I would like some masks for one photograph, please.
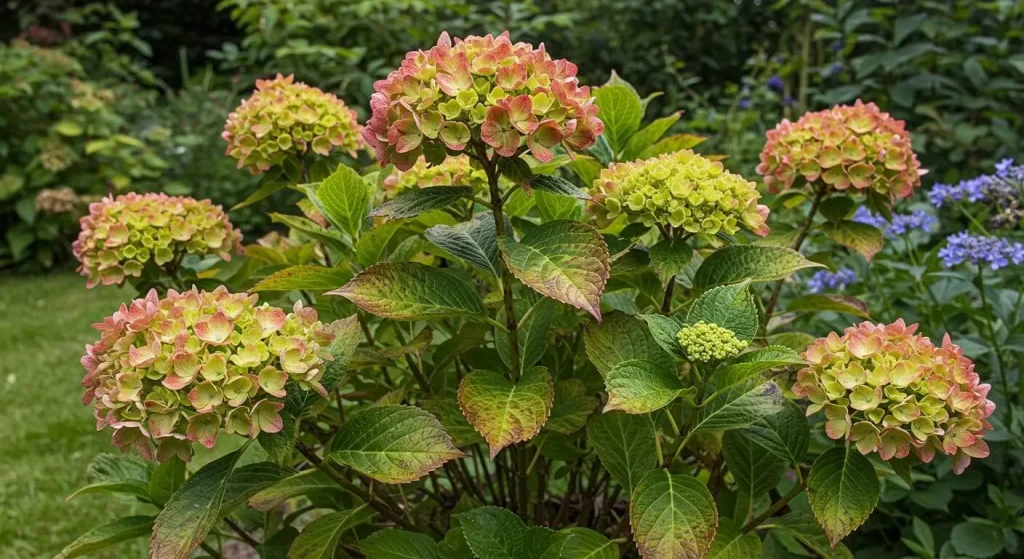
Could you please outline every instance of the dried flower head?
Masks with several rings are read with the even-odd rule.
[[[986,419],[995,411],[995,404],[986,398],[991,386],[981,383],[972,363],[946,334],[941,347],[937,347],[926,337],[914,334],[918,325],[906,326],[902,319],[888,325],[866,322],[846,329],[842,337],[834,332],[813,342],[803,355],[810,365],[800,371],[792,392],[809,399],[808,415],[824,410],[826,418],[826,434],[833,439],[845,438],[854,443],[862,454],[877,452],[883,460],[907,457],[912,450],[923,462],[930,462],[937,451],[952,456],[955,473],[963,473],[972,458],[985,458],[989,452],[983,431],[993,429]]]
[[[87,286],[121,284],[127,276],[139,277],[145,265],[151,261],[159,266],[176,261],[186,254],[208,255],[216,254],[228,261],[233,253],[241,252],[241,232],[233,227],[224,211],[207,200],[168,196],[162,193],[146,194],[130,193],[90,204],[89,213],[80,220],[81,230],[77,239],[73,244],[73,251],[80,264],[78,271],[88,279]]]
[[[549,161],[553,155],[550,148],[560,143],[578,151],[592,146],[604,129],[589,87],[579,87],[576,66],[565,60],[553,60],[542,45],[536,48],[526,43],[512,43],[506,31],[498,36],[472,36],[452,41],[447,33],[442,33],[436,46],[427,51],[408,52],[400,68],[375,84],[370,103],[372,115],[363,131],[364,138],[375,149],[377,159],[383,166],[391,162],[402,171],[411,168],[420,156],[464,151],[471,140],[480,140],[502,157],[513,157],[524,143],[533,156],[542,161]]]
[[[690,359],[699,362],[707,362],[727,359],[736,355],[749,345],[749,341],[739,340],[733,331],[716,324],[700,321],[680,329],[677,335],[680,344]]]
[[[230,114],[222,136],[228,145],[225,153],[238,160],[238,168],[246,167],[252,174],[259,174],[282,162],[287,156],[304,154],[310,149],[317,154],[326,156],[336,147],[354,156],[364,146],[356,113],[334,95],[294,80],[292,74],[286,77],[279,75],[273,80],[256,80],[256,91]]]
[[[769,210],[767,206],[758,204],[760,197],[756,184],[726,170],[720,162],[709,160],[689,150],[682,150],[674,153],[661,155],[650,159],[624,163],[615,163],[603,170],[593,184],[591,191],[594,203],[590,209],[609,221],[624,212],[649,226],[660,224],[680,228],[690,233],[703,233],[714,234],[722,231],[733,235],[743,225],[760,236],[768,235],[769,230],[766,221]]]
[[[903,121],[896,120],[872,103],[865,104],[858,100],[854,106],[837,106],[827,110],[805,114],[795,123],[785,119],[766,135],[768,139],[760,155],[760,163],[757,168],[770,192],[778,192],[790,188],[799,176],[809,183],[820,181],[838,190],[853,187],[860,190],[869,189],[893,199],[909,197],[920,182],[921,170]]]
[[[85,389],[84,404],[93,404],[98,431],[110,425],[115,431],[111,442],[125,451],[133,447],[143,458],[152,459],[152,443],[157,446],[156,457],[161,461],[175,454],[188,461],[193,440],[213,448],[220,430],[255,438],[260,432],[273,433],[282,430],[281,400],[292,390],[312,390],[326,394],[319,382],[330,355],[326,348],[332,338],[319,321],[315,310],[296,303],[292,314],[266,304],[257,305],[257,294],[231,294],[222,286],[211,292],[193,290],[180,293],[172,290],[162,299],[152,289],[146,297],[135,300],[94,326],[101,334],[100,341],[88,346],[81,362],[87,372],[82,382]]]
[[[59,187],[57,188],[49,188],[40,190],[36,197],[36,209],[41,213],[54,215],[59,214],[71,213],[81,204],[81,200],[72,188],[66,187]]]
[[[411,168],[404,171],[395,170],[381,182],[387,197],[392,197],[400,193],[410,190],[435,186],[467,186],[480,190],[487,189],[487,175],[482,169],[473,167],[470,158],[464,155],[447,158],[439,164],[431,165],[421,156]]]

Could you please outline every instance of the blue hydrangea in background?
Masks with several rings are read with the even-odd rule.
[[[772,75],[767,82],[767,86],[772,89],[778,92],[782,91],[784,87],[784,83],[781,77],[777,75]]]
[[[827,270],[816,271],[807,282],[807,288],[812,293],[820,293],[826,291],[843,291],[856,280],[856,274],[852,269],[844,267],[834,273]]]
[[[897,236],[906,234],[913,230],[920,230],[931,233],[937,221],[935,217],[921,210],[914,210],[908,214],[893,214],[891,223],[881,215],[875,214],[862,205],[852,217],[853,221],[873,226],[881,230],[888,236]]]
[[[1001,161],[995,165],[996,176],[1003,179],[1017,182],[1024,183],[1024,165],[1014,165],[1015,161],[1010,158],[1008,158]]]
[[[993,270],[998,270],[1007,266],[1011,263],[1017,265],[1024,262],[1024,244],[1004,238],[985,236],[971,235],[967,230],[950,236],[947,240],[947,245],[939,250],[938,256],[942,259],[946,267],[951,268],[966,262],[981,265],[986,264]]]

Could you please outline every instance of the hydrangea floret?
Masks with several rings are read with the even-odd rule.
[[[488,184],[486,173],[483,169],[473,167],[469,156],[462,155],[446,158],[443,162],[433,165],[429,164],[424,157],[420,157],[410,169],[403,171],[395,170],[381,182],[386,196],[391,197],[406,191],[434,186],[468,186],[478,190],[485,190]]]
[[[735,234],[742,224],[759,236],[766,236],[770,230],[766,222],[769,211],[768,207],[759,203],[760,196],[755,183],[726,170],[721,162],[711,161],[688,149],[669,154],[663,154],[650,159],[614,164],[602,171],[591,187],[593,202],[590,209],[599,213],[601,218],[611,220],[624,213],[649,226],[658,224],[680,228],[686,232],[714,234],[723,231],[729,234]]]
[[[827,270],[822,270],[815,272],[807,282],[807,288],[810,293],[820,293],[828,291],[843,291],[856,281],[856,272],[850,268],[844,267],[834,272]]]
[[[536,48],[526,43],[512,43],[507,32],[497,36],[473,36],[452,40],[445,31],[432,49],[409,52],[399,68],[375,84],[370,103],[372,115],[362,132],[367,143],[372,146],[381,165],[393,164],[400,170],[410,169],[422,154],[463,152],[472,141],[481,141],[503,158],[518,155],[524,143],[533,156],[545,162],[554,157],[551,148],[559,144],[581,151],[594,144],[604,129],[589,87],[579,86],[576,66],[565,60],[553,60],[542,45]]]
[[[733,331],[716,324],[699,321],[681,329],[677,335],[677,339],[689,358],[694,361],[703,362],[719,361],[733,357],[749,345],[748,341],[739,340]]]
[[[187,461],[191,458],[193,440],[213,448],[220,430],[253,438],[262,432],[273,433],[282,430],[281,400],[292,390],[314,390],[326,394],[319,381],[330,356],[326,348],[333,337],[319,321],[316,311],[297,302],[291,314],[267,304],[257,305],[257,294],[231,294],[222,286],[211,292],[170,290],[163,299],[153,290],[93,326],[102,334],[98,342],[88,346],[81,362],[86,371],[84,403],[93,405],[98,430],[114,428],[112,443],[126,451],[133,448],[144,459],[152,459],[154,444],[158,461],[176,455]]]
[[[973,235],[966,230],[952,235],[947,238],[947,244],[939,250],[938,255],[948,269],[967,262],[978,265],[987,265],[994,271],[1008,266],[1012,262],[1015,266],[1024,263],[1024,243],[1000,237]]]
[[[55,188],[47,188],[40,190],[36,196],[35,204],[37,210],[41,213],[53,215],[71,213],[83,202],[74,190],[69,187],[64,186]]]
[[[920,182],[921,169],[903,121],[896,120],[872,103],[865,104],[858,100],[854,106],[837,106],[824,111],[808,113],[795,122],[784,120],[767,134],[767,141],[761,153],[757,172],[762,175],[769,192],[778,192],[791,188],[799,177],[810,183],[821,182],[837,190],[852,188],[860,190],[868,189],[893,199],[909,197]]]
[[[354,157],[364,146],[356,112],[334,95],[294,80],[294,75],[284,76],[278,74],[276,78],[268,80],[257,80],[255,92],[229,115],[222,137],[227,141],[226,154],[238,160],[238,168],[246,167],[253,175],[265,172],[291,155],[301,156],[310,150],[324,157],[337,147]]]
[[[951,455],[955,473],[962,473],[973,458],[984,458],[990,453],[983,435],[993,428],[986,419],[995,411],[995,404],[986,398],[991,386],[981,383],[972,363],[946,334],[940,347],[916,332],[917,325],[907,326],[901,319],[889,325],[866,322],[847,328],[842,336],[834,332],[813,342],[803,355],[809,365],[798,373],[792,392],[809,400],[808,415],[824,411],[826,434],[833,439],[848,439],[863,454],[877,452],[883,460],[907,457],[912,451],[924,462],[930,462],[937,452]]]
[[[186,197],[174,197],[159,193],[141,194],[129,193],[115,198],[107,198],[89,205],[89,214],[81,218],[81,230],[77,240],[73,243],[73,253],[80,263],[78,271],[87,278],[87,286],[121,284],[127,276],[139,277],[147,263],[152,262],[159,266],[177,261],[186,254],[206,255],[215,254],[227,260],[231,259],[231,254],[241,252],[241,231],[234,229],[222,207],[213,205],[209,200],[197,200]]]

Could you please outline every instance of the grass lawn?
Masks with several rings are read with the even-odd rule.
[[[112,313],[121,302],[131,299],[131,290],[111,288],[85,289],[83,278],[67,274],[43,277],[0,278],[0,465],[0,559],[49,559],[84,531],[122,515],[152,513],[146,506],[103,495],[85,495],[68,504],[64,499],[85,481],[85,469],[97,453],[118,451],[109,444],[110,432],[97,433],[90,409],[82,404],[80,379],[84,373],[78,362],[85,344],[98,338],[91,324]],[[117,558],[146,557],[146,539],[142,538],[110,548],[92,557]]]

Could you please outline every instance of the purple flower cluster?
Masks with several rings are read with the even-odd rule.
[[[784,81],[780,76],[776,75],[772,75],[767,82],[767,86],[772,89],[778,92],[782,91],[784,87]]]
[[[808,289],[812,293],[820,293],[824,291],[843,291],[856,280],[856,274],[852,269],[844,267],[834,273],[827,270],[822,270],[813,274],[806,284]]]
[[[947,240],[947,245],[940,250],[938,255],[949,269],[965,262],[981,265],[988,264],[992,270],[997,270],[1008,266],[1011,262],[1016,265],[1024,263],[1024,244],[1004,238],[971,235],[967,230],[950,236]]]
[[[1014,165],[1015,161],[1011,158],[1006,158],[999,162],[995,166],[996,176],[1005,180],[1014,181],[1020,183],[1024,183],[1024,165]]]
[[[937,221],[935,217],[921,210],[914,210],[908,214],[893,214],[891,223],[880,215],[875,214],[862,205],[852,217],[853,221],[873,226],[881,230],[889,236],[897,236],[906,234],[913,230],[921,230],[930,233]]]
[[[964,201],[973,203],[998,199],[1014,198],[1019,197],[1019,192],[1011,182],[1024,183],[1024,165],[1014,165],[1014,159],[1007,158],[995,164],[995,173],[991,175],[984,175],[971,179],[966,179],[955,185],[936,183],[928,193],[931,203],[937,207],[942,207],[948,203]]]

